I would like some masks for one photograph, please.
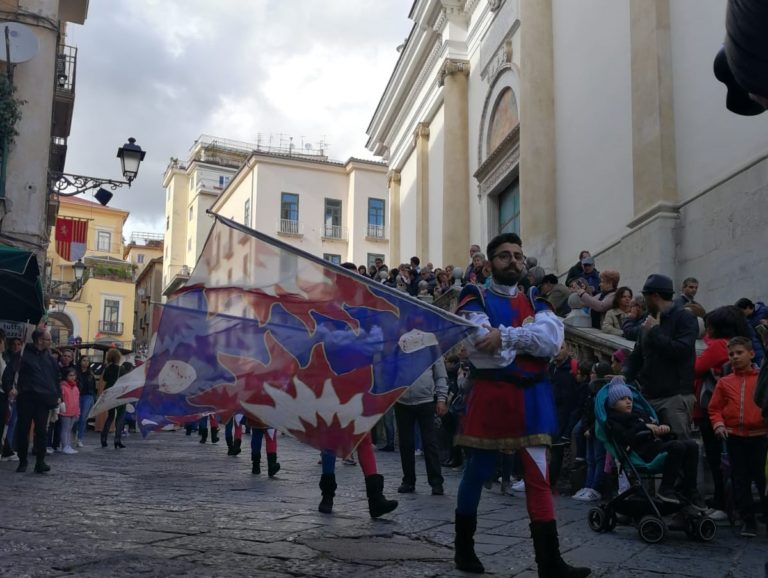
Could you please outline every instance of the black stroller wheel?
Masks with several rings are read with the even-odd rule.
[[[705,542],[713,540],[717,532],[717,527],[715,522],[711,518],[705,517],[698,520],[696,524],[696,537]]]
[[[599,533],[605,531],[607,519],[606,513],[602,507],[592,507],[588,513],[588,525],[593,531]]]
[[[606,518],[604,529],[609,532],[614,530],[617,524],[617,515],[611,506],[607,506],[604,510]]]
[[[693,540],[698,539],[698,522],[696,518],[692,517],[687,517],[685,521],[685,525],[684,530],[686,534],[689,538]]]
[[[638,528],[638,531],[641,539],[647,543],[652,544],[660,543],[665,538],[666,532],[666,526],[660,518],[648,515],[643,517],[640,521]]]

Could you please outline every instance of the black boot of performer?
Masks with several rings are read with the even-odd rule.
[[[530,524],[531,534],[534,543],[535,557],[537,564],[539,578],[584,578],[592,572],[589,568],[581,567],[572,567],[563,560],[560,553],[556,522],[554,520],[545,522],[534,522]]]
[[[37,473],[42,474],[50,471],[50,466],[44,463],[44,458],[45,454],[41,454],[43,455],[36,456],[36,463],[34,468],[34,472]]]
[[[242,450],[241,448],[242,440],[240,439],[235,439],[233,443],[233,446],[231,455],[236,456],[240,454]]]
[[[205,444],[208,438],[208,429],[206,428],[200,428],[199,430],[200,438],[199,443],[204,444]]]
[[[219,440],[218,434],[219,432],[219,428],[211,428],[211,443],[214,444],[218,442]]]
[[[260,475],[261,471],[260,464],[261,457],[259,454],[258,456],[252,457],[252,474],[256,475]]]
[[[397,500],[387,500],[383,494],[383,476],[379,474],[373,474],[365,477],[366,490],[368,501],[370,517],[377,518],[392,511],[397,508],[398,504]]]
[[[322,495],[322,499],[319,505],[318,510],[322,513],[328,514],[332,513],[334,495],[337,487],[335,476],[335,474],[322,474],[319,485]]]
[[[268,473],[268,477],[272,477],[279,471],[281,466],[279,462],[277,462],[277,457],[276,453],[268,453],[267,456]]]
[[[476,573],[484,573],[484,567],[476,555],[474,548],[474,536],[477,525],[477,515],[465,515],[461,514],[457,511],[455,514],[455,547],[454,560],[457,569],[467,572]]]
[[[234,455],[233,453],[234,443],[232,434],[227,432],[227,430],[225,430],[225,441],[228,448],[227,455],[229,456]]]

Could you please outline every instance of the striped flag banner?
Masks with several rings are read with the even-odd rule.
[[[87,244],[88,222],[87,220],[78,219],[66,217],[57,217],[55,228],[56,251],[59,256],[66,261],[76,261],[80,259],[85,255]]]

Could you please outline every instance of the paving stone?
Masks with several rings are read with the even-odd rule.
[[[279,440],[281,471],[274,479],[250,474],[250,459],[226,457],[226,446],[199,445],[196,438],[177,433],[154,434],[144,441],[131,435],[125,451],[97,448],[97,437],[89,433],[86,447],[76,456],[53,455],[47,460],[53,468],[49,475],[15,474],[12,461],[0,465],[0,577],[130,576],[324,577],[398,578],[467,576],[453,568],[453,520],[460,470],[444,470],[446,497],[432,497],[422,479],[416,495],[397,495],[401,474],[398,454],[377,453],[378,468],[385,478],[385,494],[401,503],[394,513],[375,520],[369,517],[361,468],[337,466],[337,493],[333,515],[319,514],[318,453],[283,435]],[[562,497],[555,499],[563,557],[571,562],[591,566],[594,577],[684,577],[763,578],[768,552],[765,536],[745,541],[725,526],[710,544],[691,541],[682,532],[671,532],[665,542],[651,547],[640,540],[635,528],[620,526],[613,532],[597,535],[586,526],[590,505]],[[483,491],[476,540],[479,555],[491,575],[529,577],[536,575],[524,494],[505,496],[495,487]]]

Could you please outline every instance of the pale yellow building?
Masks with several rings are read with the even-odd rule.
[[[345,261],[369,265],[379,256],[389,263],[389,242],[387,166],[380,162],[351,158],[344,162],[329,160],[321,146],[289,144],[285,147],[246,143],[202,135],[193,146],[187,163],[173,159],[166,171],[163,183],[166,190],[166,229],[163,274],[164,295],[168,296],[185,282],[196,263],[214,221],[205,211],[211,210],[312,254],[338,264]]]
[[[88,233],[85,256],[82,260],[85,267],[82,279],[79,283],[75,281],[74,263],[63,260],[56,252],[56,242],[52,241],[48,251],[46,265],[49,281],[47,288],[52,304],[49,320],[55,344],[65,345],[71,337],[79,337],[85,342],[114,343],[126,348],[132,348],[135,297],[134,266],[124,259],[123,228],[129,213],[122,210],[103,206],[79,197],[60,197],[59,216],[88,220]]]

